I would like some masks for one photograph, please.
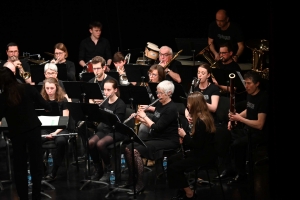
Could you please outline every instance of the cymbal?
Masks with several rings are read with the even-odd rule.
[[[246,45],[247,47],[253,50],[253,49],[265,51],[269,51],[269,41],[264,39],[256,39],[248,41],[247,40]]]
[[[44,53],[50,56],[54,56],[54,54],[53,53],[45,52]]]
[[[46,61],[44,60],[40,60],[28,59],[28,61],[29,61],[36,64],[40,64]]]

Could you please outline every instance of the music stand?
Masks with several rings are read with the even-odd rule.
[[[69,98],[81,99],[82,100],[81,102],[85,103],[85,96],[86,94],[84,90],[83,91],[83,86],[84,82],[76,81],[63,81],[63,84],[65,88],[66,92],[67,93]]]
[[[136,106],[137,105],[147,105],[151,103],[149,96],[149,94],[145,86],[135,86],[129,85],[127,86],[119,86],[120,92],[120,96],[122,100],[123,100],[125,104],[130,104],[132,108]]]
[[[96,76],[95,75],[95,74],[91,72],[86,72],[81,74],[81,78],[80,81],[87,82]]]
[[[51,106],[51,111],[47,112],[46,112],[44,108],[42,108],[39,104],[35,104],[35,109],[38,116],[58,116],[62,115],[60,113],[58,102],[54,101],[50,101],[49,103]]]
[[[86,97],[88,100],[91,99],[104,99],[102,92],[102,90],[105,88],[100,88],[100,85],[97,83],[84,83],[83,86],[83,90],[85,91]]]
[[[158,98],[156,92],[158,83],[153,83],[149,82],[148,85],[152,93],[152,94],[156,100]]]
[[[86,121],[84,122],[91,121],[96,121],[99,119],[93,119],[93,113],[98,110],[99,110],[99,106],[95,104],[91,104],[79,103],[68,102],[67,104],[70,112],[70,116],[72,116],[75,121]],[[97,183],[105,185],[103,186],[105,187],[109,185],[108,183],[100,181],[95,181],[90,179],[90,163],[89,156],[88,135],[88,130],[87,123],[85,123],[85,134],[83,139],[85,144],[86,150],[85,160],[87,169],[86,170],[86,175],[85,179],[80,182],[84,182],[84,183],[80,188],[79,190],[82,190],[87,184],[92,183]]]
[[[147,147],[145,143],[141,140],[132,128],[120,122],[117,122],[115,125],[115,130],[119,131],[120,133],[124,134],[130,138],[130,140],[132,147],[132,152],[131,150],[132,156],[132,167],[133,181],[134,185],[133,186],[133,190],[134,199],[136,199],[136,190],[135,185],[136,187],[136,182],[134,174],[135,169],[134,158],[134,142],[136,142],[144,146],[145,147]],[[106,195],[105,198],[109,198],[110,195],[117,192],[127,192],[130,194],[132,191],[131,189],[116,187]]]
[[[60,64],[56,64],[57,68],[58,68],[58,72],[57,77],[58,79],[64,81],[68,81],[67,74],[67,72],[66,63],[62,63]]]
[[[119,82],[119,73],[115,71],[108,71],[110,72],[105,72],[106,74],[114,78],[115,79]]]
[[[173,101],[177,103],[181,103],[183,101],[179,98],[181,97],[179,96],[184,97],[186,98],[187,96],[184,90],[182,85],[180,84],[174,83],[175,88],[171,98],[172,98]]]
[[[126,75],[127,77],[129,82],[140,82],[142,81],[147,82],[149,81],[148,72],[149,66],[145,66],[147,67],[140,65],[125,65]],[[147,73],[145,73],[145,69],[147,69]]]

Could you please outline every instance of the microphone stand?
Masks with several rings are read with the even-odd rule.
[[[195,55],[195,50],[191,50],[192,52],[193,62],[193,66],[195,66],[195,58],[194,53]]]

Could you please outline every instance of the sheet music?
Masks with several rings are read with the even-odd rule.
[[[42,126],[47,126],[51,125],[49,126],[54,125],[52,126],[58,125],[59,120],[60,116],[38,116],[38,117],[42,124]]]
[[[243,78],[240,72],[238,71],[235,72],[238,74],[238,75],[245,88],[246,88],[245,85],[244,79]]]

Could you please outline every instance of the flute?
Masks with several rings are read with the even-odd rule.
[[[99,105],[99,108],[107,99],[108,101],[109,97],[113,94],[111,94],[105,98]]]
[[[71,133],[67,134],[62,134],[52,135],[52,137],[66,136],[78,135],[76,134],[78,133]],[[46,138],[48,135],[42,135],[40,136]]]
[[[124,120],[123,124],[125,124],[133,118],[136,117],[137,113],[132,114],[129,118],[128,118],[125,120]],[[146,107],[144,110],[146,110],[151,106],[155,104],[156,102],[160,100],[159,98],[157,99]]]

